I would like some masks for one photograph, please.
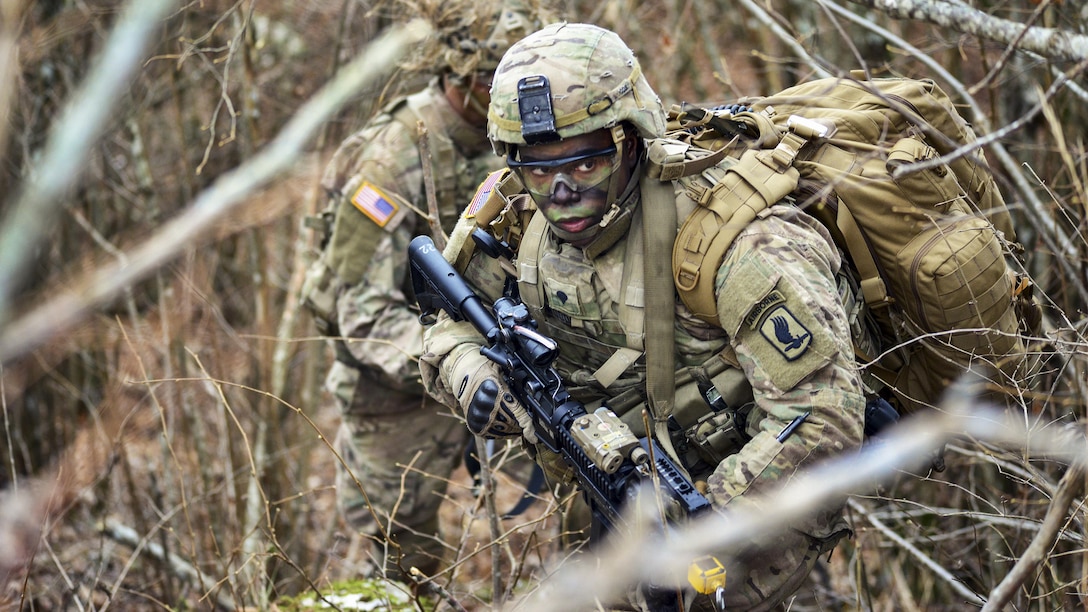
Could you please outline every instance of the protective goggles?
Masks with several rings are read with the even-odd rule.
[[[530,161],[517,161],[513,151],[508,155],[507,164],[512,171],[516,172],[527,190],[536,197],[547,198],[553,194],[557,185],[562,183],[575,192],[581,193],[599,185],[609,178],[619,167],[620,157],[617,153],[617,147],[613,146],[572,156],[552,160]]]

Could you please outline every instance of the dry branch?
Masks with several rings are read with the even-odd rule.
[[[155,559],[168,565],[176,575],[183,578],[203,590],[210,585],[216,585],[217,581],[202,572],[191,564],[178,556],[167,551],[160,545],[150,540],[150,536],[140,537],[136,531],[114,519],[107,519],[99,528],[102,533],[112,539],[133,549],[135,556],[144,551]],[[234,602],[219,591],[214,602],[221,608],[227,610],[236,610]]]
[[[669,584],[669,576],[685,575],[690,561],[704,554],[741,549],[758,541],[761,535],[771,534],[831,500],[866,491],[904,471],[911,472],[927,462],[931,452],[951,436],[964,435],[1015,448],[1047,449],[1073,461],[1083,461],[1086,451],[1082,445],[1061,447],[1069,441],[1057,427],[1032,431],[994,411],[978,406],[970,398],[951,394],[947,402],[929,418],[909,420],[898,425],[881,445],[865,447],[859,455],[843,456],[820,465],[771,494],[752,511],[737,511],[727,517],[716,513],[674,532],[667,538],[645,538],[639,541],[617,538],[600,549],[592,563],[573,563],[560,569],[539,594],[528,601],[526,609],[534,611],[590,608],[596,599],[608,600],[623,592],[628,585],[648,580],[660,585]]]
[[[123,15],[81,89],[73,98],[52,131],[38,169],[10,209],[0,230],[0,299],[0,324],[8,320],[13,294],[42,235],[51,229],[57,214],[65,202],[64,195],[82,173],[91,148],[102,132],[114,110],[111,101],[117,98],[144,57],[144,52],[154,38],[160,23],[173,7],[174,2],[167,0],[133,0],[126,5]]]
[[[847,501],[851,508],[862,516],[885,537],[907,552],[910,556],[917,560],[968,601],[975,605],[983,604],[985,600],[979,594],[975,593],[966,587],[949,572],[930,557],[888,527],[867,508],[856,499],[852,498]]]
[[[1011,600],[1018,589],[1037,572],[1042,565],[1046,563],[1048,554],[1067,521],[1067,513],[1077,493],[1082,490],[1085,474],[1085,470],[1082,464],[1076,464],[1069,469],[1060,481],[1057,493],[1051,501],[1041,527],[1029,546],[1024,552],[1011,571],[991,593],[990,598],[982,608],[982,612],[1001,612]]]
[[[1054,60],[1077,61],[1088,60],[1088,37],[1059,29],[1036,27],[1027,27],[1022,24],[991,16],[969,6],[936,0],[849,0],[855,3],[884,12],[893,18],[923,21],[1030,51]]]

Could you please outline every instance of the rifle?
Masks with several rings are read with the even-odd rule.
[[[485,338],[487,345],[481,348],[481,353],[499,365],[507,387],[528,411],[540,442],[550,451],[559,455],[574,468],[575,478],[592,512],[591,540],[597,541],[603,534],[613,531],[623,519],[621,511],[626,502],[636,496],[640,486],[651,481],[689,517],[710,509],[710,504],[653,438],[637,438],[615,414],[603,406],[590,414],[582,404],[571,398],[559,374],[551,365],[558,355],[558,345],[554,340],[538,332],[526,306],[509,290],[488,309],[457,271],[450,265],[428,236],[418,236],[410,242],[409,257],[413,289],[421,311],[420,322],[425,325],[433,324],[438,310],[443,310],[455,321],[468,320]]]

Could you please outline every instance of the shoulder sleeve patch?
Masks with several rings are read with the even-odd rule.
[[[474,217],[487,201],[495,186],[502,177],[505,171],[504,168],[493,172],[488,175],[478,188],[476,193],[464,213],[464,217]]]
[[[363,181],[351,198],[351,203],[379,226],[384,228],[396,214],[400,208],[393,198],[389,197],[380,189],[368,181]]]
[[[768,380],[776,389],[788,390],[829,361],[830,357],[827,353],[835,345],[814,315],[810,303],[802,297],[787,275],[772,273],[761,257],[743,256],[732,263],[723,286],[744,289],[721,292],[719,296],[719,314],[737,346],[754,361],[756,376]]]

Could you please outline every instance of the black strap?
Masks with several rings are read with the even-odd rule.
[[[546,483],[546,479],[542,468],[534,462],[533,469],[523,495],[513,507],[500,517],[505,520],[515,517],[525,512],[536,500]],[[482,467],[476,452],[475,441],[471,439],[464,449],[463,457],[466,468],[472,478],[474,495],[478,495],[481,484],[481,478],[480,474]],[[493,441],[489,440],[487,446],[490,454],[490,447]]]

